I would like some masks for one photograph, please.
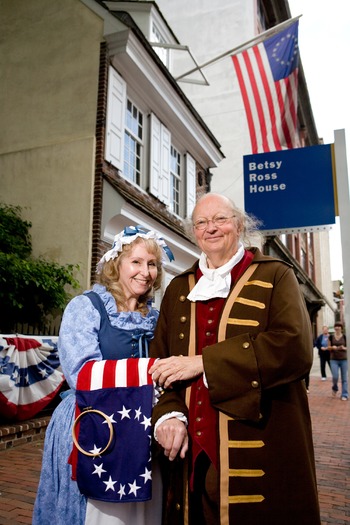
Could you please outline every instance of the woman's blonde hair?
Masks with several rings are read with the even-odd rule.
[[[120,254],[115,258],[108,261],[104,262],[101,272],[98,276],[99,283],[105,286],[107,290],[111,293],[115,300],[118,308],[125,309],[126,307],[126,298],[120,283],[120,265],[122,261],[131,251],[137,244],[144,244],[147,252],[155,256],[158,273],[153,286],[146,294],[140,296],[138,301],[136,310],[141,312],[145,316],[148,310],[147,304],[151,299],[153,295],[153,291],[158,289],[161,287],[162,279],[162,249],[154,239],[148,239],[137,237],[132,243],[123,245]]]

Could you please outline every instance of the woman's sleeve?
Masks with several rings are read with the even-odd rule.
[[[82,366],[89,360],[101,360],[102,358],[98,338],[98,334],[100,326],[100,314],[94,307],[88,297],[81,295],[74,298],[67,306],[64,312],[59,335],[58,348],[60,361],[65,378],[71,388],[76,388],[77,376]]]

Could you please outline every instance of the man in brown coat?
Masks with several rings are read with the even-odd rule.
[[[165,523],[199,525],[320,525],[310,417],[304,379],[312,365],[312,340],[310,324],[304,301],[292,268],[283,262],[263,255],[257,248],[245,249],[243,244],[249,229],[249,219],[225,197],[217,194],[206,194],[197,204],[193,213],[193,231],[202,253],[198,262],[191,268],[171,281],[164,295],[151,354],[161,358],[150,370],[155,381],[165,389],[154,409],[153,418],[156,439],[164,450]]]

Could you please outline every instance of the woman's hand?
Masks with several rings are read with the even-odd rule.
[[[173,461],[180,450],[180,457],[184,458],[188,448],[188,436],[186,426],[183,422],[176,418],[170,418],[159,425],[156,430],[156,435],[158,442],[164,449],[164,453],[170,461]]]
[[[181,356],[170,356],[172,357],[157,360],[152,366],[148,372],[152,375],[152,379],[163,388],[169,388],[174,382],[188,380],[198,376],[203,373],[203,363],[202,356],[185,357]]]

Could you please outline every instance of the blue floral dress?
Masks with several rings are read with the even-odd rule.
[[[86,508],[86,498],[80,494],[77,483],[71,479],[71,466],[67,463],[72,449],[72,429],[75,411],[75,391],[78,373],[83,365],[89,360],[118,359],[129,357],[143,357],[147,352],[148,340],[152,338],[158,317],[158,311],[150,307],[147,316],[142,316],[140,312],[118,312],[114,298],[102,285],[94,285],[92,290],[101,298],[108,317],[107,327],[103,320],[106,315],[101,315],[88,296],[88,292],[74,298],[66,307],[62,321],[58,342],[59,356],[63,372],[71,390],[64,394],[63,399],[54,412],[46,432],[41,474],[33,514],[32,525],[81,525],[85,524]],[[113,347],[104,340],[112,335],[115,340]],[[105,329],[100,331],[104,325]]]

